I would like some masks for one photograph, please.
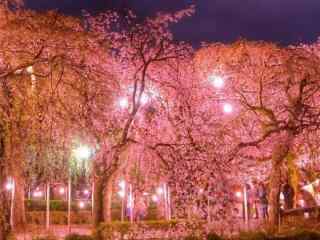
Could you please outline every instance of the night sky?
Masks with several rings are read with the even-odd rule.
[[[301,42],[307,43],[315,41],[320,34],[320,0],[27,0],[27,7],[39,10],[53,9],[57,9],[66,14],[79,15],[82,8],[96,13],[107,9],[120,10],[126,8],[132,9],[140,18],[151,15],[158,11],[174,11],[184,8],[193,3],[196,3],[196,14],[192,17],[173,27],[174,34],[176,39],[192,43],[194,46],[198,46],[202,42],[211,42],[215,41],[226,42],[232,42],[240,38],[245,38],[251,40],[262,40],[271,41],[285,45]]]

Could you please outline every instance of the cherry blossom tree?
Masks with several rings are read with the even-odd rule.
[[[62,16],[54,12],[41,14],[29,11],[8,12],[7,19],[0,27],[1,37],[0,67],[1,89],[1,123],[3,128],[4,158],[5,166],[1,181],[5,182],[9,173],[16,180],[14,221],[15,225],[23,225],[24,221],[24,160],[32,149],[35,162],[44,157],[53,144],[61,143],[67,139],[69,144],[76,132],[80,132],[86,121],[86,117],[94,100],[96,106],[101,105],[101,99],[106,103],[110,98],[110,90],[113,85],[104,61],[107,57],[106,48],[99,43],[94,36],[84,30],[80,21],[71,17]],[[9,224],[4,218],[1,227],[5,227]],[[8,216],[4,212],[2,216]],[[4,207],[3,211],[9,209]]]
[[[225,220],[228,215],[232,219],[231,211],[227,211],[233,202],[234,198],[233,184],[231,180],[235,179],[235,174],[231,179],[229,174],[236,169],[228,163],[227,152],[231,150],[233,136],[227,124],[232,120],[232,116],[223,112],[223,100],[216,96],[214,86],[206,79],[199,79],[193,64],[193,57],[192,53],[183,60],[174,60],[163,63],[157,67],[162,70],[162,79],[153,79],[160,96],[146,108],[143,122],[147,122],[139,132],[146,152],[151,152],[153,157],[157,159],[157,166],[162,176],[161,180],[168,183],[170,188],[174,205],[174,215],[178,217],[190,218],[194,209],[198,205],[196,214],[207,218],[210,222],[209,213],[214,219]]]
[[[225,98],[233,104],[237,115],[237,127],[233,126],[233,131],[237,132],[239,140],[230,157],[230,161],[235,158],[240,158],[244,161],[270,161],[271,167],[269,188],[270,218],[271,223],[275,225],[278,220],[280,186],[281,182],[281,170],[283,165],[291,152],[297,153],[303,142],[304,135],[317,132],[319,125],[319,108],[318,104],[319,90],[319,60],[317,56],[301,48],[282,48],[270,43],[241,41],[231,45],[215,44],[209,45],[201,49],[198,53],[196,59],[200,74],[204,78],[214,73],[220,73],[226,76],[226,87],[223,93]]]
[[[172,34],[169,30],[168,26],[172,23],[179,21],[183,17],[192,14],[194,8],[190,8],[173,14],[160,14],[154,18],[148,18],[142,23],[136,23],[133,13],[124,20],[119,18],[117,14],[113,13],[108,13],[95,17],[89,17],[87,18],[91,31],[101,33],[101,39],[109,44],[110,50],[114,58],[113,67],[113,71],[120,84],[126,103],[121,105],[128,108],[124,109],[119,108],[114,110],[118,120],[112,132],[107,137],[103,139],[104,144],[104,153],[101,153],[100,159],[95,162],[95,191],[96,206],[95,215],[95,225],[103,220],[110,221],[111,217],[111,205],[113,180],[122,164],[121,156],[128,148],[133,141],[134,133],[139,126],[139,112],[143,107],[146,97],[146,92],[151,83],[148,79],[148,76],[154,76],[162,74],[160,70],[156,68],[156,64],[170,60],[183,57],[187,52],[189,47],[182,43],[174,43]],[[104,213],[102,217],[101,212]]]

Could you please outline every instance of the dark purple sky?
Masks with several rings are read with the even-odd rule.
[[[320,34],[320,0],[26,0],[28,7],[41,10],[46,9],[58,9],[67,14],[78,15],[83,8],[92,11],[102,11],[106,9],[115,9],[120,10],[125,7],[133,10],[138,15],[142,17],[152,15],[158,11],[174,11],[195,3],[197,10],[195,15],[179,24],[173,28],[176,38],[177,39],[189,42],[196,46],[203,41],[210,42],[214,41],[231,42],[236,40],[241,37],[251,40],[263,40],[272,41],[283,44],[289,44],[301,42],[310,42],[315,41]]]

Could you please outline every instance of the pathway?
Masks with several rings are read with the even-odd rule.
[[[36,227],[30,226],[26,232],[21,232],[16,234],[16,236],[17,240],[31,240],[35,237],[39,237],[48,235],[52,235],[58,237],[58,239],[62,239],[69,234],[68,227],[66,226],[62,226],[55,225],[51,226],[49,231],[43,228]],[[73,225],[71,229],[71,233],[76,233],[82,235],[90,235],[91,233],[91,227],[87,225]]]

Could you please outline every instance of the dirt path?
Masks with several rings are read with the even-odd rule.
[[[16,233],[15,235],[17,239],[18,240],[31,240],[35,237],[39,237],[49,235],[55,236],[59,239],[62,239],[69,234],[68,227],[66,226],[61,226],[53,225],[55,226],[51,226],[49,231],[45,230],[47,229],[31,226],[27,228],[29,229],[24,232]],[[71,229],[71,233],[76,233],[82,235],[90,235],[91,233],[91,227],[86,225],[73,225]]]

